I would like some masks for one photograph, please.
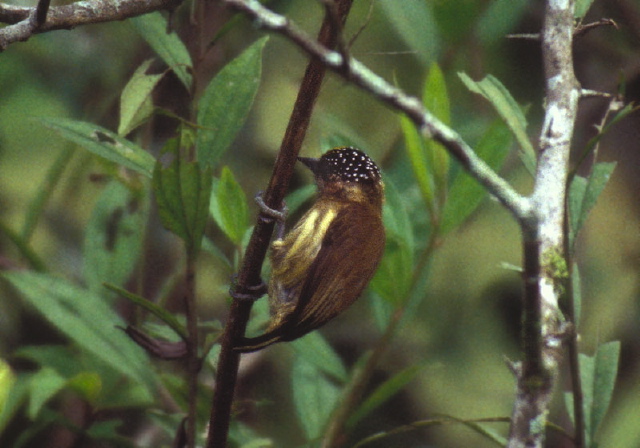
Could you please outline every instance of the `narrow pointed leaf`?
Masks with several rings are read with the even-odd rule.
[[[79,347],[103,361],[108,366],[148,388],[152,386],[153,376],[147,359],[142,350],[135,346],[119,328],[125,325],[121,318],[113,311],[103,299],[88,290],[76,286],[62,279],[48,275],[30,272],[8,272],[3,275],[38,312]]]
[[[149,59],[141,64],[135,72],[123,90],[121,96],[120,121],[118,129],[118,135],[125,136],[149,119],[153,113],[154,108],[151,95],[154,89],[163,76],[162,74],[156,74],[150,75],[146,73],[154,59]]]
[[[253,44],[239,56],[227,64],[208,85],[198,105],[198,124],[201,128],[198,133],[196,145],[198,161],[204,166],[213,167],[231,144],[242,127],[251,108],[259,86],[262,67],[262,52],[267,41],[266,37],[259,40]]]
[[[145,309],[164,322],[176,332],[180,336],[185,340],[187,337],[187,332],[185,328],[172,313],[166,310],[155,303],[148,300],[140,296],[130,292],[114,284],[105,283],[104,286],[137,305]]]
[[[298,419],[305,432],[307,440],[317,439],[322,433],[334,408],[338,401],[339,395],[339,390],[315,365],[310,363],[305,359],[297,357],[292,368],[292,388],[295,407]]]
[[[599,197],[610,178],[616,165],[616,162],[599,162],[594,165],[590,176],[589,176],[579,213],[576,217],[577,218],[574,231],[577,233],[582,227],[588,216],[588,215],[595,205]]]
[[[404,115],[400,117],[402,130],[405,142],[406,149],[413,172],[430,215],[436,214],[435,197],[435,189],[434,180],[428,164],[429,163],[426,150],[426,143],[415,127],[412,121]]]
[[[352,415],[347,422],[347,427],[352,427],[374,410],[382,405],[411,382],[422,369],[422,365],[418,364],[409,367],[393,376],[376,388],[366,399]]]
[[[470,91],[479,94],[489,101],[496,111],[510,128],[517,140],[521,150],[520,155],[524,165],[531,175],[535,175],[536,163],[536,154],[527,134],[527,122],[521,108],[503,84],[495,77],[488,75],[481,81],[477,82],[472,80],[469,76],[464,73],[458,73],[460,78]]]
[[[96,155],[105,159],[126,167],[151,178],[155,161],[153,156],[140,147],[126,139],[106,129],[94,124],[70,119],[48,118],[39,120],[47,127],[57,132],[64,138],[77,144]]]
[[[578,19],[582,19],[586,14],[591,6],[593,2],[593,0],[576,0],[575,6],[574,9],[574,18]]]
[[[591,414],[591,430],[592,440],[594,440],[597,431],[605,416],[610,404],[618,371],[618,366],[620,351],[620,341],[613,341],[602,345],[598,349],[595,358],[595,365],[593,389],[593,402]]]
[[[225,166],[222,171],[220,179],[213,187],[211,197],[209,209],[214,219],[218,225],[232,242],[237,245],[241,244],[244,236],[249,226],[247,198],[243,190],[234,177],[230,169]]]
[[[405,298],[410,285],[414,264],[413,252],[414,248],[414,237],[410,219],[400,194],[391,182],[387,180],[386,191],[386,203],[383,209],[383,218],[387,234],[385,252],[375,275],[371,282],[371,288],[387,302],[397,306],[400,299]]]
[[[29,403],[27,413],[30,419],[35,420],[44,405],[66,386],[67,380],[52,368],[44,367],[34,374],[30,382],[30,386]]]
[[[177,34],[173,31],[168,32],[169,26],[167,21],[160,12],[153,12],[148,14],[143,15],[129,19],[136,30],[146,41],[151,47],[174,72],[189,92],[191,88],[192,80],[191,72],[192,62],[188,50]]]
[[[425,84],[423,95],[423,101],[425,106],[432,114],[446,125],[450,125],[450,106],[446,83],[442,72],[439,66],[434,62],[430,68]],[[449,155],[445,148],[439,143],[432,140],[428,140],[425,146],[427,154],[428,167],[433,174],[434,184],[440,208],[445,199],[448,185],[449,167]]]
[[[466,172],[460,171],[455,178],[448,193],[447,201],[444,208],[441,228],[441,232],[444,234],[456,228],[467,219],[480,204],[487,193],[484,187],[480,184]],[[476,147],[476,154],[488,164],[494,171],[499,171],[511,147],[513,140],[508,128],[501,122],[497,121],[489,128]]]
[[[569,217],[569,235],[570,247],[573,247],[576,237],[581,225],[582,208],[587,188],[588,180],[582,176],[576,175],[572,180],[569,189],[568,207]]]

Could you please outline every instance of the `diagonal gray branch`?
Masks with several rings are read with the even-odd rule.
[[[50,7],[46,16],[46,21],[40,26],[36,25],[35,15],[37,8],[21,7],[0,3],[0,22],[10,24],[0,30],[0,52],[12,43],[29,39],[34,34],[63,29],[71,29],[77,26],[105,22],[118,21],[152,12],[158,10],[172,10],[182,3],[182,0],[90,0],[77,2],[62,6]]]
[[[530,201],[519,194],[502,178],[487,165],[459,135],[432,115],[419,100],[406,94],[383,79],[357,60],[351,57],[347,59],[339,51],[332,51],[318,44],[315,40],[299,29],[285,17],[269,10],[256,0],[224,0],[228,5],[252,17],[258,26],[283,34],[312,56],[321,60],[327,67],[399,111],[406,113],[426,138],[431,138],[443,144],[447,149],[463,166],[466,170],[492,194],[521,222],[535,221],[534,210]]]

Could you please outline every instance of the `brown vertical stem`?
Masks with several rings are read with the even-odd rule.
[[[293,169],[309,124],[314,104],[319,94],[321,85],[326,71],[325,65],[320,60],[312,59],[307,66],[291,116],[276,161],[269,185],[264,194],[265,203],[272,208],[280,208],[288,188]],[[221,352],[218,363],[207,444],[207,448],[225,448],[227,439],[233,400],[240,358],[240,354],[233,351],[234,341],[244,335],[253,302],[235,299],[232,303],[229,316],[221,342]],[[259,284],[261,267],[267,252],[274,224],[258,219],[246,251],[242,266],[238,274],[235,292],[247,291],[247,287]],[[338,32],[332,24],[334,20],[328,12],[325,16],[318,38],[319,43],[332,49],[336,44]],[[335,4],[338,16],[343,24],[354,0],[336,0]]]
[[[188,392],[188,411],[186,425],[187,446],[190,448],[195,448],[196,422],[196,412],[198,380],[198,376],[200,368],[200,361],[198,357],[198,348],[199,344],[198,331],[198,322],[196,306],[195,283],[195,256],[189,251],[187,258],[185,286],[185,308],[187,320],[187,329],[188,333],[187,350]]]

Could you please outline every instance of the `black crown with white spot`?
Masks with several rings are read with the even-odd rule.
[[[372,183],[379,182],[381,178],[380,172],[378,167],[372,159],[360,150],[352,147],[339,147],[331,150],[324,154],[321,158],[323,177],[328,181],[356,182],[361,183]]]

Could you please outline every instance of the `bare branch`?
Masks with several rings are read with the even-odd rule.
[[[67,5],[48,8],[44,13],[44,4],[35,8],[17,7],[0,3],[0,22],[10,24],[4,28],[0,29],[0,52],[12,43],[29,39],[34,34],[63,29],[70,29],[77,26],[105,22],[118,21],[160,10],[171,10],[181,4],[182,0],[146,0],[142,2],[138,0],[92,0],[77,2]],[[46,19],[38,26],[36,15],[39,8]]]
[[[298,28],[285,17],[268,10],[255,0],[224,0],[227,4],[255,19],[257,25],[284,35],[313,57],[318,58],[325,66],[399,111],[404,112],[415,124],[425,138],[431,138],[443,144],[447,149],[463,166],[468,172],[492,194],[521,222],[530,222],[535,217],[530,201],[519,194],[503,179],[488,166],[458,134],[431,114],[417,98],[410,96],[389,83],[352,57],[345,63],[343,56],[340,52],[332,51],[321,45]]]
[[[514,406],[508,447],[543,447],[545,435],[544,428],[555,383],[562,346],[567,330],[561,323],[558,305],[560,290],[558,274],[563,265],[566,273],[566,262],[563,257],[565,236],[564,230],[566,183],[569,167],[570,148],[581,90],[574,73],[572,49],[574,0],[547,0],[542,38],[542,46],[546,83],[547,104],[539,145],[539,157],[534,192],[532,197],[538,217],[537,226],[524,230],[524,272],[525,290],[524,294],[523,339],[524,360],[516,366],[517,390]]]

